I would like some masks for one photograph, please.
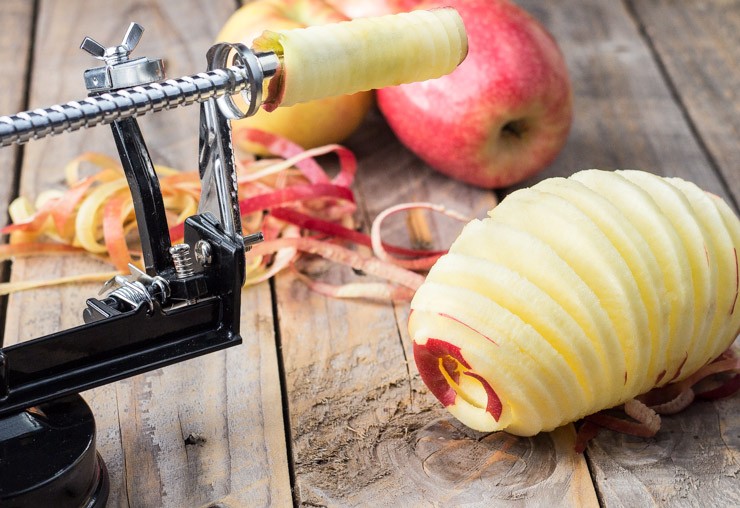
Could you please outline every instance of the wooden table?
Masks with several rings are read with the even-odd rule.
[[[308,506],[490,506],[495,505],[740,506],[740,396],[712,403],[699,402],[680,415],[665,418],[662,430],[654,439],[638,439],[603,431],[582,456],[573,453],[573,426],[524,440],[503,433],[480,435],[454,422],[425,389],[410,358],[406,323],[408,305],[330,300],[309,291],[289,273],[243,292],[242,346],[125,380],[84,394],[97,416],[99,449],[111,472],[110,506],[166,507]],[[556,2],[520,1],[554,33],[566,56],[574,85],[575,121],[567,147],[539,178],[568,174],[584,168],[637,168],[686,178],[727,199],[737,211],[740,198],[740,2],[731,0],[563,0]],[[135,54],[165,57],[170,77],[202,71],[212,38],[236,6],[235,0],[36,0],[0,1],[0,113],[8,114],[85,96],[81,72],[96,63],[77,47],[85,34],[108,44],[119,41],[129,21],[138,21],[148,29]],[[385,206],[411,200],[430,200],[480,218],[495,202],[495,195],[440,177],[403,148],[375,112],[346,144],[357,153],[361,165],[354,189],[365,225]],[[93,150],[116,155],[108,128],[99,128],[0,151],[0,210],[18,193],[31,196],[62,184],[62,164],[81,152]],[[80,324],[84,299],[96,293],[98,285],[82,284],[12,295],[5,314],[5,345]],[[141,123],[156,162],[184,169],[196,168],[197,107],[142,118]],[[19,259],[0,274],[18,280],[110,269],[87,258]],[[432,227],[442,246],[453,239],[461,226],[432,218]],[[325,279],[339,283],[356,277],[350,270],[319,265]],[[401,235],[401,225],[389,228],[389,235]]]

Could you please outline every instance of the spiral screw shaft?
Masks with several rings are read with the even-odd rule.
[[[204,102],[211,98],[238,93],[249,85],[244,67],[233,66],[228,68],[216,70],[98,95],[78,101],[73,101],[43,109],[30,110],[13,115],[0,117],[0,146],[24,143],[30,140],[99,125],[109,124],[115,121],[143,115],[147,113]]]

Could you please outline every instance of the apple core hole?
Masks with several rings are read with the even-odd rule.
[[[512,138],[521,139],[527,130],[527,122],[523,119],[518,119],[516,120],[512,120],[503,125],[501,129],[501,138]]]

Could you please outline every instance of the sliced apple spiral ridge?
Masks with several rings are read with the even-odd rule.
[[[290,30],[266,31],[253,42],[254,49],[260,51],[274,51],[282,61],[277,77],[271,81],[264,107],[269,111],[278,106],[289,106],[312,100],[436,78],[449,73],[461,63],[467,54],[467,37],[461,17],[455,9],[447,7],[383,16],[357,19],[350,21]]]
[[[617,405],[659,386],[686,378],[728,349],[740,331],[740,266],[740,221],[724,201],[681,179],[661,177],[637,170],[613,171],[587,170],[566,178],[553,178],[510,194],[485,219],[469,222],[446,254],[436,263],[412,300],[409,324],[416,363],[423,381],[458,420],[479,431],[505,430],[518,435],[533,435]]]

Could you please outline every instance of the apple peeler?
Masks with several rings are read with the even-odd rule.
[[[245,251],[262,239],[261,233],[242,236],[231,135],[230,121],[254,114],[261,105],[263,82],[275,74],[279,61],[274,52],[256,53],[242,44],[215,44],[207,53],[208,71],[176,79],[165,79],[163,60],[130,57],[144,30],[139,24],[132,22],[119,46],[106,47],[86,36],[80,47],[104,63],[83,73],[89,96],[82,100],[0,117],[0,142],[3,146],[102,124],[110,124],[134,204],[142,246],[144,271],[132,265],[130,276],[117,276],[103,286],[104,296],[88,299],[83,313],[84,325],[0,349],[0,505],[10,507],[44,506],[52,498],[56,507],[104,506],[108,496],[108,480],[105,465],[95,449],[95,425],[91,411],[78,392],[242,343],[239,331],[240,293],[245,276]],[[136,117],[146,113],[201,103],[198,162],[202,189],[198,213],[185,221],[184,243],[171,245],[159,183]],[[232,96],[240,93],[247,108],[240,108]]]
[[[109,486],[105,465],[95,448],[95,422],[91,411],[78,392],[239,344],[240,291],[245,279],[245,252],[262,239],[261,233],[242,236],[230,121],[255,114],[261,105],[268,109],[319,98],[438,77],[453,70],[467,54],[467,41],[460,16],[453,9],[438,9],[327,25],[320,30],[300,29],[289,35],[266,31],[263,37],[282,40],[280,47],[268,44],[262,52],[240,44],[218,43],[207,52],[207,72],[166,80],[162,60],[130,56],[143,34],[143,27],[132,22],[119,46],[106,47],[86,36],[80,47],[104,64],[84,71],[84,81],[89,94],[85,99],[0,117],[0,147],[102,124],[110,125],[132,197],[142,248],[143,269],[130,265],[130,276],[117,276],[103,286],[102,296],[87,299],[81,326],[0,348],[0,504],[4,507],[37,507],[53,501],[55,507],[98,507],[106,504]],[[202,193],[197,213],[184,221],[184,242],[172,246],[160,186],[136,116],[196,103],[200,104],[198,167]],[[292,68],[292,88],[283,70]],[[390,44],[394,51],[381,50]]]

